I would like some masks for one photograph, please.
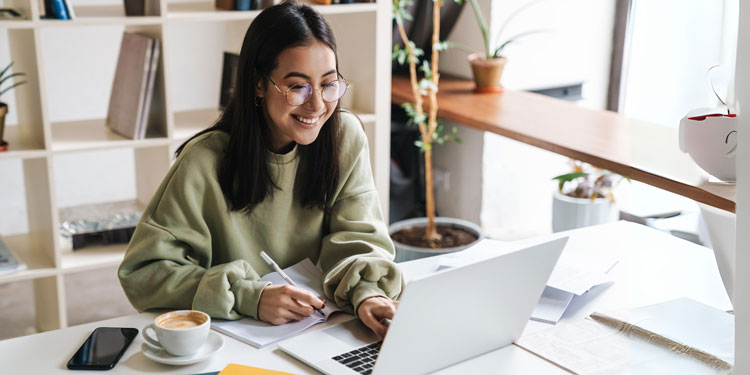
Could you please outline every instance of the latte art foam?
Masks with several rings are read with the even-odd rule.
[[[189,315],[178,315],[168,316],[158,322],[158,325],[163,328],[172,329],[182,329],[200,326],[206,321],[203,316],[199,314],[193,314]]]

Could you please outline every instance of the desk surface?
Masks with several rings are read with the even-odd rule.
[[[585,295],[574,299],[561,322],[568,322],[585,317],[592,312],[646,305],[684,296],[723,310],[731,309],[731,304],[722,284],[713,254],[710,250],[648,227],[625,222],[610,224],[555,234],[547,238],[501,244],[496,251],[503,252],[567,234],[571,237],[561,257],[567,262],[594,262],[603,258],[616,258],[619,262],[611,272],[616,281],[608,285],[597,287]],[[3,374],[70,374],[65,368],[67,361],[96,326],[144,327],[154,319],[156,313],[143,313],[9,340],[0,341],[0,359]],[[221,352],[204,362],[187,366],[167,366],[149,360],[139,351],[144,339],[139,335],[118,364],[109,374],[156,373],[191,374],[220,370],[229,363],[237,363],[300,374],[316,374],[315,370],[281,352],[274,344],[259,350],[224,335],[225,345]],[[488,374],[568,374],[564,370],[514,345],[511,345],[436,372],[441,375],[477,373]],[[405,263],[403,268],[408,278],[431,271],[439,261],[438,256]],[[547,324],[530,321],[524,333],[534,332],[551,327]],[[327,322],[310,329],[318,329],[347,320],[349,316],[339,315]],[[492,255],[488,250],[471,252],[467,250],[466,256],[480,258]]]
[[[699,169],[689,156],[679,150],[677,129],[630,119],[611,111],[586,109],[569,102],[532,93],[508,90],[501,94],[473,94],[474,82],[441,75],[438,98],[438,116],[480,130],[487,131],[600,167],[657,187],[730,212],[735,212],[736,189],[734,185],[707,183],[707,174]],[[393,75],[392,80],[392,102],[398,104],[414,101],[408,77]]]

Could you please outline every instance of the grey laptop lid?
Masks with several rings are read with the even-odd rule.
[[[457,268],[451,269],[410,281],[401,298],[401,303],[383,344],[373,374],[422,374],[445,367],[510,344],[520,336],[567,241],[566,237]]]

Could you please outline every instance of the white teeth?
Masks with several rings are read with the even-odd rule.
[[[304,118],[297,115],[294,115],[295,118],[300,121],[307,124],[315,124],[318,120],[319,119],[318,117],[307,119],[309,118]]]

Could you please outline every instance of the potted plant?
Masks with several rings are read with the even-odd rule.
[[[501,84],[502,73],[507,59],[503,54],[506,47],[523,37],[533,34],[548,31],[546,30],[533,30],[520,33],[506,39],[501,39],[503,32],[513,18],[526,9],[542,1],[538,0],[530,2],[517,9],[506,18],[500,25],[498,33],[498,42],[496,46],[492,46],[490,42],[490,34],[488,28],[478,4],[476,0],[470,0],[484,43],[484,54],[476,53],[467,47],[455,42],[446,42],[447,47],[455,47],[469,53],[468,59],[471,66],[474,79],[476,86],[475,91],[480,93],[489,92],[502,92],[503,88]]]
[[[426,217],[406,220],[391,224],[389,231],[396,247],[396,261],[402,261],[454,251],[462,250],[482,238],[481,229],[476,225],[464,220],[435,217],[435,202],[433,182],[432,146],[452,140],[460,142],[455,127],[451,133],[445,133],[443,124],[438,121],[437,116],[438,109],[437,96],[439,78],[438,67],[439,52],[447,47],[446,43],[439,40],[441,1],[433,1],[433,16],[432,53],[430,61],[422,58],[424,52],[408,39],[403,23],[404,19],[408,20],[412,18],[406,7],[412,4],[410,0],[393,0],[393,15],[404,47],[394,46],[393,58],[401,64],[408,63],[412,90],[415,102],[402,105],[409,118],[409,123],[419,127],[420,139],[414,143],[424,155],[425,169],[425,181]],[[429,97],[429,114],[423,110],[424,96]],[[420,70],[421,77],[417,75]]]
[[[577,161],[573,161],[573,172],[553,177],[558,183],[553,196],[553,215],[552,225],[555,232],[615,221],[619,218],[619,211],[615,205],[614,188],[625,178],[615,173]]]
[[[19,86],[27,82],[25,81],[17,82],[12,84],[4,89],[2,87],[5,82],[15,77],[25,76],[25,73],[16,73],[10,74],[9,72],[14,62],[10,62],[0,73],[0,98],[1,100],[3,94],[18,86]],[[4,139],[5,119],[8,112],[8,105],[0,101],[0,151],[3,151],[7,150],[8,144]]]

